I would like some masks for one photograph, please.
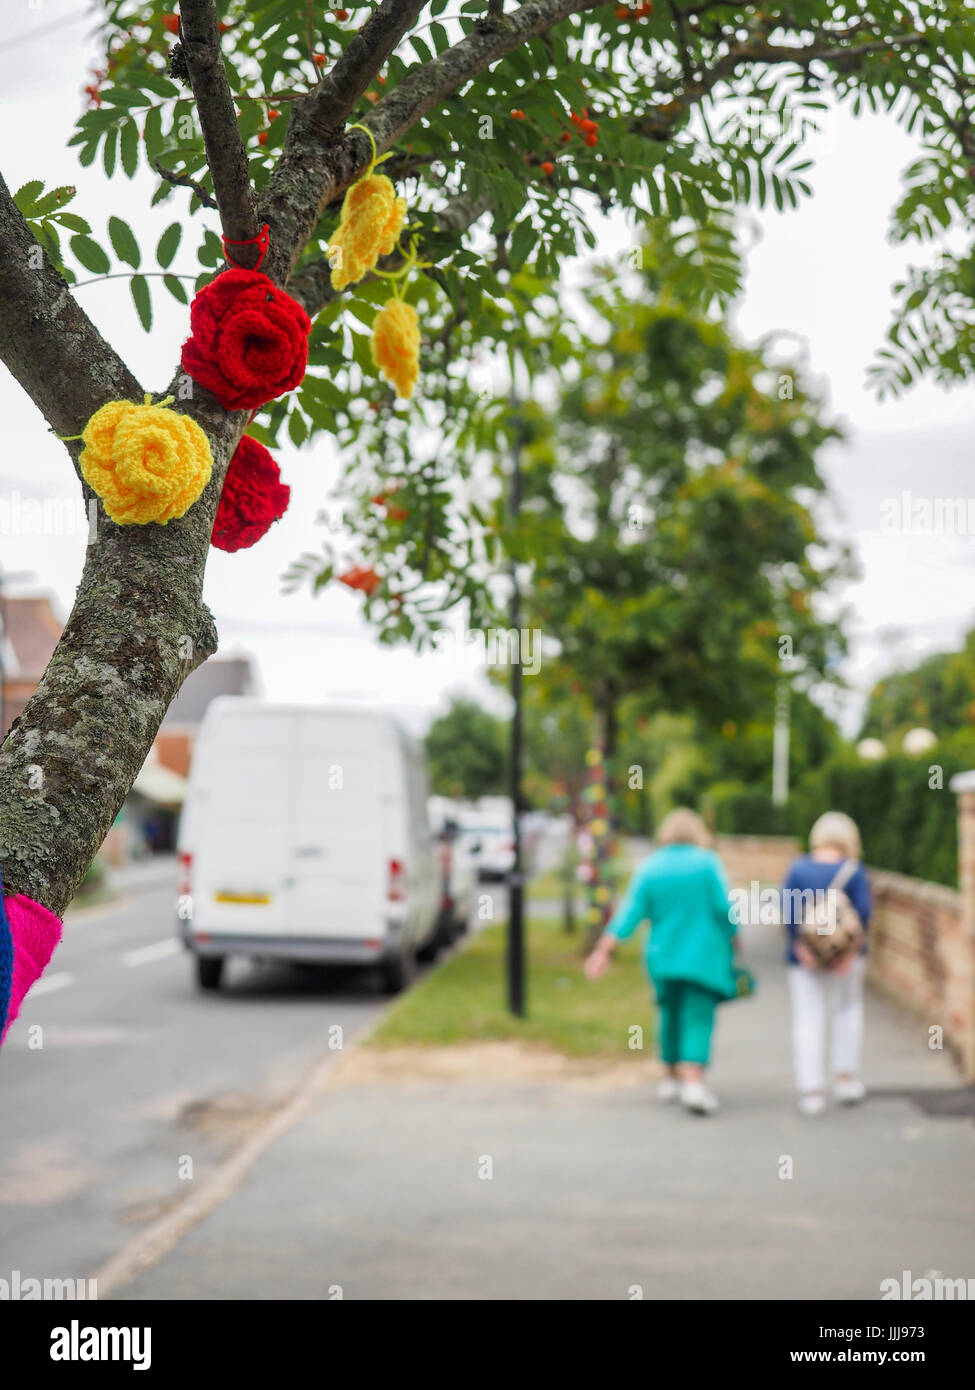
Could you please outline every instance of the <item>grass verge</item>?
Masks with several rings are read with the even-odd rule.
[[[642,1025],[644,1055],[648,1055],[652,1036],[648,989],[637,943],[631,940],[621,945],[605,978],[594,984],[586,980],[582,970],[582,930],[566,937],[557,919],[531,919],[526,926],[528,970],[527,1017],[521,1020],[508,1014],[505,997],[505,923],[488,926],[398,1002],[367,1041],[375,1047],[432,1046],[514,1039],[548,1045],[571,1055],[633,1056],[628,1046],[630,1027]]]

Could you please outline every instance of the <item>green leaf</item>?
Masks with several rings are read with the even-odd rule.
[[[132,178],[138,168],[139,156],[139,131],[136,121],[130,118],[121,128],[120,143],[120,157],[124,172],[128,178]]]
[[[131,280],[130,285],[132,295],[139,318],[144,329],[148,334],[152,324],[152,313],[150,291],[148,283],[143,275],[134,275]]]
[[[180,243],[183,228],[179,222],[174,222],[163,233],[159,240],[156,250],[156,258],[159,265],[164,268],[168,268],[172,262]]]
[[[94,274],[106,274],[110,269],[110,258],[99,244],[87,235],[80,234],[72,237],[70,242],[71,250],[79,262],[88,270]]]
[[[186,290],[181,281],[174,275],[166,274],[163,278],[163,282],[168,291],[180,302],[184,305],[188,303],[188,298]]]
[[[26,218],[33,215],[36,202],[43,190],[44,185],[42,180],[32,180],[22,185],[13,196],[13,200],[18,209]]]
[[[117,257],[122,261],[130,265],[135,269],[139,268],[141,261],[141,254],[135,237],[127,223],[113,215],[108,218],[108,231],[112,245]]]
[[[217,266],[223,257],[223,247],[220,238],[208,228],[204,236],[204,242],[198,250],[198,259],[202,265],[213,268]]]
[[[76,214],[65,212],[55,214],[52,220],[70,231],[87,234],[91,232],[90,226],[85,219]]]
[[[107,132],[103,148],[103,163],[106,174],[111,178],[114,173],[116,161],[118,134],[117,129],[112,129]]]
[[[123,108],[146,107],[149,103],[144,92],[120,87],[108,87],[101,92],[102,101],[108,105]]]
[[[512,236],[509,254],[509,259],[512,269],[516,270],[521,268],[536,242],[536,233],[530,219],[526,219],[515,226]]]
[[[293,409],[288,419],[288,434],[294,444],[299,447],[304,443],[307,437],[307,427],[304,418],[298,409]]]
[[[71,202],[76,195],[76,189],[71,186],[62,186],[48,191],[35,203],[34,216],[46,217],[56,212]]]
[[[151,165],[153,161],[158,155],[163,143],[162,128],[162,113],[160,107],[151,107],[146,114],[144,129],[144,139],[147,161]]]

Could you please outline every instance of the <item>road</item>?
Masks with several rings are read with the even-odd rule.
[[[230,963],[226,987],[217,995],[201,995],[194,986],[189,959],[174,936],[175,868],[170,883],[130,888],[120,902],[69,917],[52,967],[32,993],[0,1056],[4,1119],[0,1132],[0,1244],[3,1272],[15,1269],[35,1277],[83,1277],[145,1225],[183,1197],[189,1176],[199,1179],[290,1093],[315,1059],[328,1055],[336,1024],[346,1046],[375,1020],[387,1003],[366,973]]]

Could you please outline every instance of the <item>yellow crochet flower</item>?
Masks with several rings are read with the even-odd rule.
[[[150,404],[139,405],[126,401],[110,401],[92,415],[81,436],[85,444],[79,460],[83,476],[102,500],[108,515],[117,525],[163,523],[182,516],[199,497],[212,473],[212,454],[206,434],[196,422],[161,405]]]
[[[410,398],[418,376],[420,337],[418,317],[415,307],[394,296],[380,310],[375,320],[371,343],[373,361],[385,377],[396,389],[399,397]]]
[[[392,253],[403,226],[406,212],[406,200],[396,196],[394,186],[386,175],[371,173],[351,186],[345,194],[338,227],[329,244],[328,253],[332,266],[331,283],[336,291],[359,281],[376,266],[379,257]]]

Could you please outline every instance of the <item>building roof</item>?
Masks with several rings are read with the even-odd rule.
[[[39,681],[50,660],[63,628],[54,611],[49,596],[33,597],[5,597],[2,602],[2,613],[4,620],[4,671],[6,678],[35,683]]]
[[[201,722],[205,711],[212,700],[222,695],[245,696],[254,692],[255,676],[250,658],[245,656],[222,659],[210,659],[189,675],[164,716],[161,727],[194,726]]]

